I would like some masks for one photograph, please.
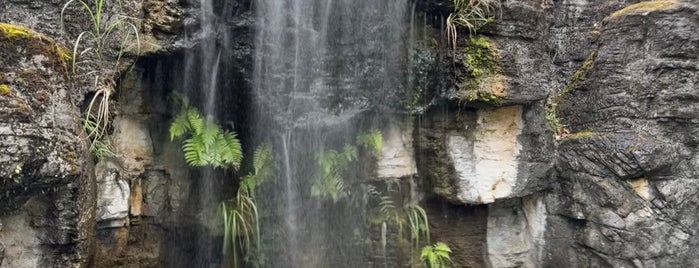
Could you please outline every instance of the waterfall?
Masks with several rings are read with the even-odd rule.
[[[367,251],[358,233],[365,221],[363,181],[369,176],[359,163],[347,172],[353,178],[344,178],[345,192],[341,201],[313,197],[310,193],[314,178],[318,177],[319,153],[341,150],[344,144],[353,144],[360,129],[360,122],[372,121],[364,116],[366,111],[378,111],[403,105],[410,81],[408,49],[405,41],[410,35],[409,25],[411,5],[405,0],[256,0],[257,26],[254,59],[253,89],[256,97],[257,117],[256,137],[274,144],[279,162],[278,179],[261,194],[265,204],[263,209],[267,215],[263,224],[265,267],[365,267]]]

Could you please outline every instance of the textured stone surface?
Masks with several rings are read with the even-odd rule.
[[[379,178],[397,178],[415,175],[417,171],[414,155],[413,126],[411,117],[403,120],[395,120],[382,130],[382,150],[381,155],[378,160],[378,164],[377,173]]]
[[[537,140],[542,133],[537,132],[533,135],[524,131],[530,131],[523,120],[530,111],[519,106],[509,106],[497,108],[485,108],[477,110],[464,110],[454,115],[445,115],[434,112],[428,113],[420,127],[418,147],[422,173],[431,181],[434,192],[452,202],[466,204],[484,204],[491,203],[498,199],[520,197],[543,188],[552,165],[538,148],[529,146],[538,145]],[[540,162],[534,161],[537,156],[541,158]]]
[[[428,191],[453,204],[428,205],[435,241],[446,241],[454,251],[453,258],[460,267],[692,267],[699,266],[697,227],[699,160],[698,25],[695,1],[665,1],[668,5],[635,7],[615,12],[637,1],[628,0],[505,0],[497,21],[481,31],[497,51],[498,83],[484,84],[490,89],[504,89],[497,101],[453,101],[468,72],[463,52],[454,59],[429,45],[440,40],[442,18],[448,16],[452,0],[417,1],[418,19],[427,23],[416,28],[416,86],[423,95],[418,111],[426,111],[412,124],[402,122],[387,126],[378,177],[400,177],[413,175],[430,182]],[[141,85],[162,76],[142,70],[121,78],[122,90],[116,98],[120,106],[114,126],[115,163],[98,169],[96,183],[90,179],[89,160],[80,143],[79,105],[86,93],[96,89],[79,83],[69,87],[64,61],[51,38],[33,34],[28,38],[9,38],[0,31],[0,87],[0,117],[0,223],[0,264],[4,267],[72,267],[87,260],[92,224],[99,222],[97,267],[124,265],[157,266],[163,238],[159,231],[175,226],[190,197],[190,177],[175,146],[167,142],[166,123],[168,116],[158,89]],[[196,8],[196,3],[186,9],[176,0],[127,1],[123,11],[142,32],[141,49],[147,53],[170,53],[181,47],[195,47],[205,33],[196,32],[198,21],[184,18]],[[57,25],[62,1],[0,1],[0,21],[26,26],[59,40],[65,46],[90,22],[77,8],[67,9],[65,36]],[[223,37],[236,45],[229,56],[241,65],[225,67],[242,85],[249,80],[252,41],[250,12],[243,12],[228,21],[236,34]],[[572,84],[555,111],[569,132],[556,142],[544,118],[546,97],[563,91]],[[574,73],[588,57],[592,66],[581,81],[573,81]],[[185,43],[177,40],[184,28],[192,35]],[[466,44],[465,33],[461,33],[460,52]],[[86,70],[94,67],[87,62],[79,67]],[[441,105],[441,100],[452,97],[450,104]],[[133,45],[125,50],[133,55]]]
[[[531,196],[520,199],[513,199],[502,202],[497,202],[488,206],[487,239],[487,259],[489,267],[540,267],[539,261],[545,242],[543,238],[546,227],[546,208],[542,198],[535,196]]]
[[[61,48],[50,38],[20,26],[0,24],[0,83],[5,89],[0,96],[0,165],[0,211],[9,215],[20,215],[33,208],[28,200],[34,200],[39,197],[47,209],[29,225],[19,226],[6,226],[0,240],[10,239],[35,241],[41,238],[41,242],[18,243],[5,241],[6,253],[4,261],[14,267],[59,266],[71,266],[86,261],[92,223],[93,188],[87,166],[88,158],[83,142],[78,138],[82,132],[78,117],[78,109],[71,97],[66,70],[66,59]],[[23,255],[13,252],[32,252],[26,255],[31,261],[25,260]],[[10,220],[0,215],[6,225]],[[21,223],[15,218],[12,223]]]
[[[625,9],[606,18],[601,28],[593,66],[585,80],[578,83],[564,98],[559,112],[563,121],[573,134],[584,131],[595,133],[586,137],[571,136],[562,140],[559,148],[560,196],[555,196],[550,209],[553,213],[578,220],[579,227],[573,232],[566,256],[553,256],[558,259],[583,260],[605,266],[667,267],[696,266],[699,262],[697,258],[696,216],[697,192],[697,136],[699,109],[698,87],[699,23],[696,4],[673,0],[671,5],[635,12]]]
[[[95,166],[97,189],[97,195],[96,220],[100,228],[109,227],[124,227],[128,222],[127,217],[129,213],[130,189],[129,184],[119,173],[120,167],[114,163],[109,161],[102,161]]]

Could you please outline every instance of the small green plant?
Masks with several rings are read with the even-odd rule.
[[[447,18],[446,35],[449,45],[455,52],[457,44],[457,26],[464,27],[472,34],[473,34],[486,24],[493,21],[492,13],[500,7],[500,0],[453,0],[454,10]]]
[[[99,140],[105,133],[110,122],[110,115],[109,100],[116,86],[114,79],[117,75],[123,52],[135,35],[137,50],[137,55],[140,54],[140,40],[137,28],[134,24],[127,21],[127,17],[116,13],[109,21],[103,21],[107,17],[103,12],[107,6],[107,0],[95,0],[91,3],[81,0],[69,0],[63,6],[60,16],[60,27],[65,33],[64,22],[65,11],[73,5],[78,5],[80,9],[88,15],[91,23],[89,30],[83,31],[78,35],[73,44],[71,71],[76,74],[77,61],[80,56],[90,52],[95,54],[97,69],[89,74],[95,74],[93,86],[95,94],[90,101],[85,115],[87,120],[92,120],[96,126],[87,136]],[[117,32],[125,32],[121,40],[116,59],[111,67],[105,57],[105,47],[111,43],[111,35]],[[85,38],[89,45],[85,48],[80,47]]]
[[[238,253],[243,253],[247,262],[261,259],[260,252],[261,241],[260,230],[259,210],[255,200],[255,192],[257,187],[273,176],[273,157],[272,146],[265,144],[260,146],[255,150],[253,162],[253,171],[249,174],[243,177],[235,199],[220,203],[224,228],[223,251],[227,264],[237,267],[242,260]]]
[[[380,156],[383,145],[383,138],[381,132],[377,130],[369,130],[371,131],[362,132],[357,135],[356,140],[357,146],[346,144],[341,151],[329,149],[320,151],[316,153],[316,157],[318,169],[311,186],[311,196],[321,198],[331,199],[336,202],[346,195],[346,191],[343,176],[351,163],[357,160],[359,154],[357,148],[360,146],[371,149],[372,154],[376,157]]]
[[[373,216],[369,218],[371,223],[381,225],[382,239],[386,236],[387,229],[385,226],[390,224],[397,229],[399,244],[403,243],[404,239],[410,240],[412,255],[413,256],[419,252],[422,245],[430,243],[430,238],[429,221],[425,210],[418,204],[411,202],[406,204],[399,208],[390,196],[386,195],[382,195]],[[409,232],[406,236],[405,230],[407,226]]]
[[[570,133],[569,132],[565,124],[563,124],[557,114],[558,106],[564,99],[568,93],[569,93],[576,87],[586,80],[589,73],[594,66],[596,58],[596,52],[591,52],[583,62],[578,70],[575,71],[570,80],[564,87],[564,88],[555,93],[551,94],[547,100],[545,106],[545,118],[554,132],[555,138],[558,140]]]
[[[230,260],[235,268],[240,262],[239,251],[247,254],[251,252],[253,248],[259,245],[261,240],[260,238],[259,213],[253,197],[248,193],[240,190],[235,199],[221,204],[221,209],[223,217],[224,230],[223,249],[224,255],[232,257]]]
[[[450,255],[452,252],[450,248],[445,244],[441,242],[437,242],[436,244],[423,247],[420,255],[420,259],[422,263],[424,268],[444,268],[449,267],[454,265],[450,257]]]
[[[381,132],[377,130],[371,130],[369,131],[360,133],[357,137],[357,145],[366,147],[372,149],[375,156],[380,156],[381,152],[383,148],[383,137]]]
[[[187,100],[183,98],[181,110],[174,120],[170,125],[169,132],[171,140],[183,138],[183,151],[186,162],[191,166],[200,167],[208,165],[221,168],[230,167],[237,169],[239,166],[243,156],[241,145],[235,133],[236,132],[223,130],[216,124],[215,120],[211,117],[204,118],[196,108],[189,106]]]
[[[351,145],[345,145],[342,151],[330,150],[325,150],[320,152],[315,156],[320,169],[311,186],[311,197],[329,198],[336,202],[345,195],[345,187],[343,178],[343,174],[350,163],[356,160],[358,155],[356,147]]]
[[[249,193],[254,196],[254,193],[257,187],[263,183],[269,178],[273,175],[273,154],[272,147],[268,144],[263,144],[256,149],[254,153],[253,166],[253,172],[245,176],[241,179],[241,183],[240,188],[241,190]]]
[[[114,156],[114,151],[110,143],[103,138],[99,139],[93,135],[88,137],[90,144],[89,150],[92,156],[97,160],[104,159],[102,158],[106,157]],[[86,133],[94,133],[97,127],[97,123],[90,117],[84,119],[82,124],[84,129]]]

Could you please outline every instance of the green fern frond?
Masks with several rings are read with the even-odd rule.
[[[311,196],[331,199],[336,202],[346,194],[343,176],[349,164],[357,159],[358,154],[355,146],[345,145],[342,151],[328,150],[322,151],[316,154],[316,158],[318,166],[318,172],[311,186]]]
[[[197,109],[193,107],[186,107],[186,112],[187,120],[189,123],[191,127],[191,131],[192,131],[194,135],[201,135],[201,134],[204,130],[205,123],[203,118]]]
[[[201,141],[201,136],[194,136],[185,140],[183,143],[183,149],[185,160],[190,166],[198,167],[205,166],[207,162],[206,155],[204,152],[204,145],[202,139]]]
[[[191,126],[189,123],[186,113],[180,113],[174,120],[171,124],[169,129],[170,139],[171,141],[181,137],[191,130]]]
[[[364,132],[360,133],[357,137],[357,143],[358,145],[367,147],[372,149],[376,157],[380,155],[383,148],[383,137],[381,132],[377,130],[370,130],[372,131]]]
[[[425,268],[445,268],[451,266],[453,266],[453,262],[451,260],[450,255],[452,252],[450,248],[445,244],[441,242],[437,242],[436,244],[432,245],[428,245],[422,248],[420,256],[422,263]]]
[[[171,124],[169,129],[171,140],[177,139],[182,137],[186,138],[183,142],[183,151],[186,162],[190,165],[195,167],[210,166],[223,168],[227,167],[238,168],[243,157],[242,147],[234,132],[222,130],[220,126],[216,124],[214,119],[210,117],[205,119],[195,107],[188,106],[188,101],[185,97],[181,102],[180,112]]]

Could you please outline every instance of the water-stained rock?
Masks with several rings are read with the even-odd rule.
[[[699,242],[694,230],[699,219],[694,212],[699,199],[697,192],[697,130],[699,126],[699,99],[697,89],[699,82],[699,45],[697,5],[686,1],[653,1],[634,4],[612,13],[602,23],[594,62],[584,79],[575,83],[571,91],[564,96],[557,112],[573,134],[560,140],[558,164],[560,186],[560,196],[554,197],[549,210],[555,214],[579,220],[567,249],[569,263],[576,263],[571,259],[584,259],[604,266],[669,267],[697,265],[695,245]]]
[[[79,110],[73,101],[67,75],[67,68],[70,57],[66,49],[51,38],[19,25],[0,23],[0,112],[0,153],[0,211],[20,215],[28,210],[30,201],[40,196],[48,208],[29,225],[21,226],[6,226],[0,239],[5,242],[5,263],[12,263],[11,267],[71,266],[86,261],[92,223],[92,185],[88,169],[89,157],[86,151],[85,143],[81,142],[82,129],[79,122]],[[10,243],[8,239],[20,241],[42,241],[34,243]],[[11,252],[25,251],[33,253],[22,256]],[[34,256],[36,260],[24,261],[24,257]],[[9,219],[3,219],[4,223],[8,225]]]

